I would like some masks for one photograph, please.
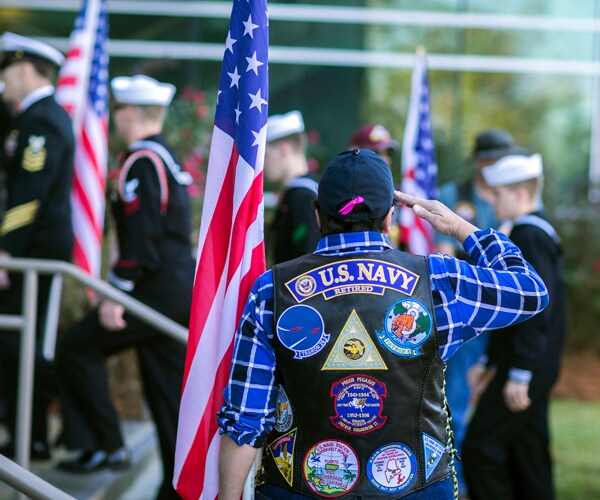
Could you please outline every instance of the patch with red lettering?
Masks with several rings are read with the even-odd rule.
[[[330,498],[338,497],[347,494],[357,483],[360,471],[360,467],[357,455],[353,448],[340,440],[325,440],[317,443],[309,449],[304,459],[303,472],[306,483],[312,491],[320,496]]]

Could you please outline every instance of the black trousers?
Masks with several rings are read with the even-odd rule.
[[[47,443],[47,408],[50,403],[58,394],[54,365],[42,357],[42,345],[48,296],[51,283],[51,276],[40,276],[38,283],[38,304],[36,328],[35,376],[34,381],[31,438],[33,442],[40,442]],[[0,384],[2,396],[5,400],[6,410],[6,423],[11,437],[15,439],[18,383],[21,338],[20,331],[0,331]],[[23,274],[10,274],[11,285],[9,289],[0,291],[0,314],[22,314]]]
[[[471,500],[552,500],[554,496],[552,465],[549,446],[548,409],[549,393],[558,373],[537,374],[532,380],[529,393],[532,404],[528,409],[522,412],[511,412],[504,403],[502,391],[506,378],[506,374],[497,374],[483,394],[469,425],[463,445],[462,455],[463,465],[469,493]]]
[[[153,417],[159,438],[164,477],[158,498],[178,498],[171,485],[173,473],[177,424],[185,355],[185,345],[153,329],[133,316],[125,315],[128,326],[122,331],[107,331],[99,324],[97,310],[93,310],[59,340],[56,360],[60,386],[65,444],[70,448],[90,451],[100,449],[109,451],[124,445],[116,411],[111,401],[104,363],[107,357],[133,345],[137,352],[145,396]]]

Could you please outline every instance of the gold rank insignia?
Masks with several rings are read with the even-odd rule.
[[[47,152],[45,146],[46,138],[43,136],[35,136],[33,135],[29,137],[29,143],[23,152],[22,167],[29,172],[36,172],[41,170],[44,166],[46,160]]]

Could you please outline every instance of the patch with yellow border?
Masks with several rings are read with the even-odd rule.
[[[33,135],[29,137],[28,144],[23,153],[22,164],[23,169],[30,172],[36,172],[42,170],[45,164],[47,155],[47,151],[45,147],[46,139],[44,136],[37,136]]]

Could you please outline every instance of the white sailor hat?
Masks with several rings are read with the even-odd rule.
[[[0,49],[3,53],[2,61],[0,63],[0,68],[4,67],[15,58],[20,59],[26,54],[36,56],[47,60],[59,66],[63,63],[64,57],[62,53],[55,48],[41,41],[19,35],[9,32],[4,32],[0,38]]]
[[[137,75],[130,77],[117,77],[111,80],[111,87],[113,96],[116,101],[123,104],[140,105],[168,106],[171,102],[176,90],[174,85],[167,83],[161,83],[154,79],[144,75]]]
[[[483,168],[482,171],[486,183],[491,187],[509,185],[539,177],[543,174],[543,169],[542,158],[540,154],[534,154],[530,156],[520,155],[511,155],[505,156],[492,165]]]
[[[295,110],[281,115],[273,115],[268,118],[267,125],[267,142],[271,142],[291,135],[304,132],[305,129],[302,115],[299,111]]]

